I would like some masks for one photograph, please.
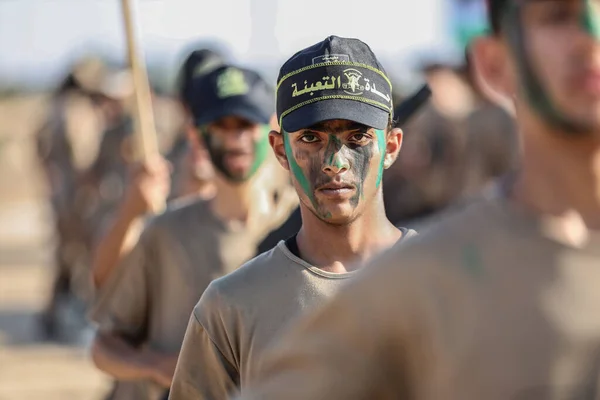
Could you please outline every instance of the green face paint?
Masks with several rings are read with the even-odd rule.
[[[593,4],[593,0],[584,0],[584,9],[580,20],[583,29],[596,39],[600,40],[600,16],[598,15],[597,6],[595,7]]]
[[[290,141],[289,134],[282,130],[285,151],[290,167],[292,173],[304,192],[309,198],[314,205],[314,195],[312,190],[311,185],[308,180],[301,168],[298,164],[290,146]]]
[[[327,204],[322,204],[315,194],[317,189],[333,181],[332,176],[325,172],[328,167],[336,172],[345,170],[341,176],[344,183],[352,185],[356,188],[356,192],[349,200],[350,204],[354,209],[358,206],[360,199],[364,199],[364,185],[368,177],[375,146],[379,147],[382,159],[378,164],[378,172],[376,180],[376,188],[379,188],[382,174],[386,142],[384,131],[377,131],[377,142],[373,141],[364,145],[360,145],[353,142],[344,143],[339,136],[332,134],[327,135],[327,142],[320,151],[310,152],[306,150],[298,150],[295,154],[291,147],[289,134],[284,132],[284,145],[291,171],[302,190],[310,200],[316,215],[323,219],[331,218],[331,213],[327,208]],[[300,159],[303,166],[299,166]]]
[[[262,165],[267,157],[268,153],[270,150],[269,140],[268,136],[270,131],[270,126],[266,125],[261,127],[261,132],[259,140],[255,142],[254,149],[254,160],[249,173],[248,178],[254,176],[255,174]]]
[[[381,183],[384,169],[384,165],[386,152],[386,135],[384,130],[376,130],[377,139],[378,143],[379,150],[381,157],[377,179],[376,184],[376,188],[380,188],[379,187]]]
[[[522,9],[522,3],[519,3],[514,0],[509,0],[506,5],[502,19],[502,28],[505,33],[516,58],[518,63],[518,70],[523,88],[522,88],[524,96],[535,111],[550,124],[560,129],[561,131],[573,134],[580,134],[588,131],[587,127],[583,126],[578,122],[573,120],[555,106],[543,86],[541,82],[534,72],[528,57],[526,47],[526,38],[524,32],[523,23],[521,19]],[[594,13],[594,19],[589,11],[585,11],[581,19],[582,24],[587,32],[596,32],[598,27],[597,18]],[[589,0],[581,0],[586,2],[586,10],[591,9],[591,5]]]
[[[256,142],[255,140],[253,151],[253,162],[248,172],[242,175],[232,173],[226,166],[225,159],[227,153],[215,140],[205,127],[201,129],[208,153],[215,168],[231,181],[236,182],[243,182],[248,180],[254,176],[264,162],[268,154],[269,148],[268,134],[270,130],[270,126],[261,126],[260,136]]]

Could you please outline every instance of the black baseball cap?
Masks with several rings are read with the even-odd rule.
[[[386,74],[385,70],[367,44],[357,39],[329,36],[324,40],[298,52],[282,65],[279,73],[277,91],[277,116],[282,129],[289,132],[296,131],[324,121],[336,119],[346,119],[378,129],[385,129],[393,116],[392,85]]]
[[[274,107],[274,98],[272,89],[263,78],[253,71],[243,68],[230,65],[223,65],[204,75],[197,77],[192,83],[193,94],[190,103],[190,107],[196,126],[206,125],[226,116],[237,116],[259,124],[265,124],[269,123]]]
[[[210,49],[198,49],[189,53],[183,62],[179,72],[178,83],[178,94],[180,99],[185,105],[189,105],[190,101],[193,96],[192,84],[195,78],[201,75],[209,72],[226,63],[225,62],[224,57],[219,53]]]

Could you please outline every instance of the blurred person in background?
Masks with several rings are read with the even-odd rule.
[[[465,170],[465,153],[466,149],[465,120],[473,106],[473,94],[455,66],[445,62],[428,62],[423,65],[422,70],[432,91],[432,96],[427,105],[403,128],[404,136],[403,150],[397,161],[384,175],[385,189],[384,197],[389,218],[398,226],[405,226],[415,229],[431,216],[446,207],[459,198],[463,191]]]
[[[517,169],[519,157],[519,144],[514,113],[506,104],[505,100],[500,99],[481,78],[475,69],[467,50],[466,54],[466,73],[477,99],[475,108],[466,119],[466,148],[465,153],[467,160],[465,183],[462,194],[466,197],[473,196],[493,180]]]
[[[277,182],[293,191],[287,180],[277,180],[278,172],[271,167],[276,161],[269,151],[268,144],[269,123],[274,110],[272,88],[254,71],[223,64],[209,73],[194,77],[189,104],[195,128],[194,134],[188,136],[192,150],[200,148],[198,143],[203,142],[214,166],[216,191],[214,196],[207,199],[192,197],[171,204],[167,211],[144,222],[143,230],[131,251],[124,254],[113,248],[109,252],[119,255],[107,269],[111,271],[104,281],[96,281],[98,289],[91,315],[98,328],[92,351],[93,359],[97,367],[118,380],[109,399],[152,400],[161,398],[169,387],[189,317],[200,296],[212,280],[236,269],[255,254],[257,244],[272,230],[278,227],[296,206],[298,202],[284,202],[286,190],[275,186]],[[147,207],[148,199],[167,196],[169,166],[163,158],[152,161],[155,172],[146,187],[152,195],[140,196],[134,206]],[[117,219],[115,225],[124,222]]]
[[[50,339],[61,339],[59,313],[76,292],[77,298],[82,299],[85,291],[76,275],[80,277],[88,262],[90,233],[86,221],[86,185],[82,184],[86,176],[93,167],[99,154],[104,130],[111,124],[109,111],[106,105],[116,101],[109,96],[116,95],[106,86],[107,80],[112,73],[101,60],[94,58],[85,58],[77,63],[51,97],[50,114],[46,122],[36,135],[37,151],[49,186],[50,200],[54,216],[56,237],[55,257],[56,271],[49,304],[42,316],[42,326],[44,333]]]
[[[600,395],[600,290],[600,101],[600,2],[585,0],[527,1],[511,0],[489,0],[490,33],[474,40],[470,48],[477,70],[494,91],[514,103],[522,154],[518,170],[471,202],[469,206],[449,214],[427,232],[388,251],[364,268],[365,273],[340,291],[337,297],[297,326],[277,347],[263,366],[261,383],[241,394],[243,400],[408,399],[448,400],[515,399],[598,399]]]
[[[191,109],[191,103],[195,94],[193,85],[203,75],[225,63],[221,55],[208,49],[199,49],[190,52],[183,62],[178,75],[177,87],[179,103],[183,114],[183,126],[177,134],[164,160],[160,159],[142,163],[131,163],[124,195],[118,205],[113,205],[112,221],[105,227],[94,246],[92,265],[92,278],[94,286],[98,288],[105,283],[118,263],[132,248],[139,238],[146,216],[151,210],[152,205],[163,201],[166,195],[172,200],[189,196],[196,196],[202,199],[210,199],[215,195],[214,168],[203,142],[195,139],[197,133]]]
[[[215,69],[226,62],[223,55],[210,49],[197,49],[190,52],[181,65],[177,81],[177,91],[178,99],[184,115],[183,126],[166,158],[173,167],[171,192],[169,198],[173,199],[190,195],[196,195],[206,198],[214,195],[215,188],[213,180],[214,174],[214,169],[207,151],[203,146],[196,151],[192,153],[188,136],[194,132],[193,117],[190,110],[190,102],[193,95],[193,88],[191,84],[194,79]]]

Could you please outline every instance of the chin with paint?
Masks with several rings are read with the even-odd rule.
[[[307,211],[321,220],[333,225],[348,225],[364,214],[383,212],[381,183],[383,171],[394,162],[401,145],[402,133],[400,129],[392,129],[392,113],[391,84],[382,67],[371,52],[357,62],[349,62],[351,50],[340,49],[339,54],[328,54],[325,49],[309,48],[303,53],[293,56],[281,69],[277,90],[277,113],[280,131],[271,131],[269,138],[270,144],[282,166],[290,171],[292,179],[301,201],[303,220],[308,216]],[[305,53],[320,55],[312,58],[312,64],[306,67]],[[329,37],[333,47],[339,38]]]

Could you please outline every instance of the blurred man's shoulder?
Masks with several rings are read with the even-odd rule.
[[[419,231],[419,235],[415,235],[408,240],[399,242],[374,261],[376,269],[381,268],[383,275],[399,275],[396,281],[405,279],[404,275],[411,274],[438,276],[456,272],[455,266],[461,270],[469,251],[485,248],[494,240],[494,231],[497,227],[501,217],[499,200],[496,196],[484,193],[478,196],[446,210],[436,215]]]
[[[210,200],[205,199],[192,195],[170,201],[167,205],[166,210],[160,214],[148,217],[147,226],[152,229],[177,228],[181,223],[192,222],[201,226],[204,219],[212,213],[210,206]]]

